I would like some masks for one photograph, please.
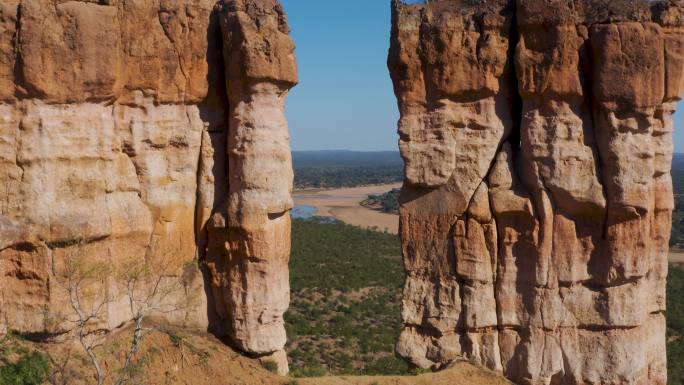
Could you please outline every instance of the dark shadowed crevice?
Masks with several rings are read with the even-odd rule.
[[[605,261],[605,249],[607,245],[610,213],[612,204],[611,202],[607,184],[608,180],[611,176],[607,174],[606,161],[602,153],[601,144],[601,134],[599,131],[597,113],[598,115],[597,106],[599,105],[595,99],[594,86],[594,74],[592,70],[594,63],[594,56],[590,41],[591,39],[591,33],[589,33],[580,50],[580,54],[582,90],[584,94],[591,126],[590,129],[593,136],[594,144],[595,163],[597,180],[601,186],[601,190],[605,201],[605,206],[601,220],[601,233],[600,238],[593,241],[596,246],[592,252],[589,259],[587,269],[592,281],[591,283],[586,282],[582,284],[587,287],[596,286],[601,286],[606,287],[611,285],[600,284],[609,273]]]
[[[594,153],[596,157],[595,165],[597,178],[600,184],[606,204],[605,210],[604,210],[602,239],[606,239],[608,227],[608,214],[610,210],[610,203],[606,180],[605,169],[605,162],[602,156],[600,146],[600,136],[598,131],[595,106],[597,105],[594,99],[594,92],[593,88],[594,80],[594,75],[592,71],[594,59],[592,50],[590,46],[590,37],[589,35],[580,49],[580,62],[582,91],[585,96],[585,102],[589,115],[591,125],[590,129],[594,140]]]
[[[30,96],[39,97],[45,95],[39,95],[38,90],[31,90],[34,92],[30,92],[26,89],[28,84],[25,80],[22,69],[24,65],[21,53],[19,41],[21,33],[21,28],[22,6],[20,2],[17,6],[15,25],[15,31],[13,36],[14,58],[14,63],[13,72],[15,87],[14,93],[16,98],[27,98]]]
[[[225,68],[223,54],[223,39],[219,21],[219,9],[215,7],[210,14],[210,19],[207,29],[207,56],[208,69],[206,77],[208,85],[207,97],[198,104],[201,120],[206,124],[203,129],[200,147],[196,188],[195,215],[195,230],[197,246],[197,256],[203,279],[204,290],[207,300],[208,331],[220,338],[222,334],[222,323],[212,285],[212,276],[206,263],[210,245],[209,227],[211,222],[211,216],[221,209],[222,205],[227,200],[228,182],[228,165],[226,148],[227,144],[228,116],[228,101],[225,78]],[[210,202],[206,201],[204,188],[211,189]],[[213,183],[209,186],[203,186],[208,177],[210,173]],[[207,152],[211,153],[212,159],[204,159]],[[205,217],[207,208],[210,209],[210,217]],[[205,207],[210,203],[212,207]]]
[[[511,19],[511,24],[509,30],[509,44],[508,61],[509,59],[508,73],[511,117],[513,125],[510,134],[505,140],[511,144],[514,154],[520,150],[521,144],[521,131],[523,112],[523,100],[519,90],[519,84],[517,76],[517,68],[516,53],[520,39],[517,22],[517,4],[513,0],[510,5],[512,14]],[[514,155],[514,165],[516,157]]]
[[[516,160],[521,147],[521,132],[523,112],[523,100],[520,94],[517,73],[516,53],[520,39],[517,21],[518,10],[516,1],[510,1],[509,6],[512,14],[510,26],[508,32],[508,75],[507,79],[509,104],[512,126],[508,136],[502,139],[501,143],[491,163],[485,181],[489,178],[505,142],[511,146],[511,163],[512,167],[510,171],[514,180],[516,176]],[[494,209],[493,195],[488,191],[489,203],[493,221],[494,230],[497,235],[496,263],[493,267],[496,271],[493,282],[493,286],[497,320],[499,357],[503,354],[502,347],[501,332],[510,327],[503,324],[501,302],[498,298],[498,289],[501,283],[501,276],[499,269],[501,257],[500,253],[503,248],[504,237],[499,232],[499,219]],[[503,368],[505,374],[509,368]]]

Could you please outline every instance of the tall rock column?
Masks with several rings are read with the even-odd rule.
[[[223,207],[223,212],[215,215],[209,232],[210,242],[207,258],[211,271],[216,306],[224,331],[241,350],[259,356],[268,356],[279,364],[281,372],[287,372],[287,362],[283,349],[286,342],[283,315],[289,305],[289,291],[290,217],[288,212],[293,206],[291,195],[293,177],[287,121],[284,114],[285,100],[289,89],[297,83],[297,71],[293,44],[284,12],[278,1],[236,1],[225,1],[221,6],[220,16],[223,38],[229,126],[227,146],[229,175],[227,200]]]
[[[571,2],[524,0],[501,2],[498,9],[491,3],[437,0],[420,6],[394,2],[394,29],[389,62],[402,115],[399,125],[400,145],[406,164],[406,180],[402,196],[401,231],[407,275],[403,316],[406,325],[396,351],[418,366],[440,366],[461,355],[499,371],[520,384],[666,384],[664,300],[669,236],[673,204],[670,171],[672,152],[672,114],[683,90],[682,5],[675,1],[611,2],[588,0]],[[457,93],[441,91],[466,86],[469,97],[481,98],[484,93],[476,80],[488,76],[488,67],[459,67],[460,60],[441,60],[439,70],[433,65],[444,57],[459,58],[475,52],[480,63],[494,38],[479,39],[474,52],[471,40],[461,33],[464,24],[485,30],[492,19],[508,15],[510,28],[502,34],[509,47],[498,47],[504,63],[501,84],[510,84],[493,91],[501,111],[509,111],[499,140],[478,147],[478,140],[443,140],[467,133],[472,124],[453,124],[471,115],[462,111],[446,120],[433,120],[426,124],[416,119],[424,110],[440,110],[459,97]],[[447,86],[437,88],[425,78],[440,71]],[[462,159],[470,155],[488,165],[480,169],[477,162],[458,161],[452,168],[452,152]],[[428,49],[438,37],[437,49]]]

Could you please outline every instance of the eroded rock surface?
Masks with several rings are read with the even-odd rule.
[[[410,6],[398,0],[393,2],[393,28],[389,64],[400,108],[400,147],[406,163],[406,180],[401,197],[401,233],[407,274],[402,314],[405,326],[397,346],[398,353],[420,367],[439,366],[463,356],[499,371],[520,384],[666,384],[665,329],[665,288],[669,234],[673,206],[671,173],[673,112],[683,90],[684,51],[683,6],[680,2],[563,1],[507,0],[479,2],[440,0]]]
[[[197,271],[197,261],[206,262],[210,296],[207,304],[202,274],[184,274],[186,295],[197,295],[196,306],[169,315],[172,321],[206,327],[209,317],[215,331],[225,334],[249,354],[271,354],[282,349],[285,343],[282,316],[288,305],[289,214],[292,176],[287,125],[283,114],[286,91],[297,82],[294,50],[283,11],[276,0],[185,0],[101,1],[9,0],[0,2],[0,268],[0,325],[30,336],[51,336],[64,331],[49,318],[66,303],[55,282],[55,268],[65,256],[75,253],[113,264],[122,259],[164,255]],[[130,319],[125,301],[117,300],[108,305],[101,327],[111,329]]]

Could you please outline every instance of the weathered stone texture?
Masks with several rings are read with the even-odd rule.
[[[417,6],[394,1],[393,30],[389,62],[400,109],[400,147],[406,163],[406,179],[401,198],[401,232],[407,277],[403,305],[404,330],[397,346],[398,353],[420,367],[439,366],[464,355],[524,384],[666,384],[664,301],[669,233],[673,205],[671,176],[673,112],[683,90],[682,5],[677,2],[630,2],[589,0],[572,2],[523,0],[474,3],[454,0],[437,0]]]
[[[283,10],[277,1],[237,0],[68,1],[46,0],[11,0],[0,3],[0,195],[0,323],[14,331],[32,335],[58,334],[64,331],[47,317],[65,305],[54,280],[55,264],[74,251],[113,264],[125,258],[141,258],[170,253],[183,263],[206,261],[210,297],[207,305],[200,273],[186,289],[202,298],[194,309],[169,316],[175,321],[207,327],[208,315],[215,331],[225,334],[248,353],[279,356],[286,340],[282,316],[288,305],[289,214],[292,174],[287,125],[283,112],[287,90],[298,82],[293,47]],[[114,328],[129,319],[125,302],[117,300],[108,306],[103,328]]]

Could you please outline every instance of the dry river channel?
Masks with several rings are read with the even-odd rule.
[[[367,199],[369,195],[383,194],[395,188],[401,188],[401,183],[391,184],[333,189],[311,189],[295,191],[293,195],[296,207],[293,213],[293,217],[306,218],[314,215],[322,217],[334,218],[348,224],[365,228],[373,228],[379,231],[386,231],[394,234],[398,234],[399,215],[384,213],[361,206],[360,202]]]

